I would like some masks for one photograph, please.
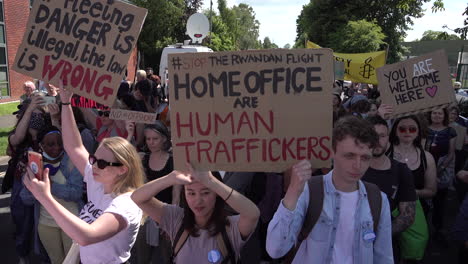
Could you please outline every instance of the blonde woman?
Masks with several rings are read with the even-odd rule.
[[[88,202],[81,211],[79,217],[72,214],[56,201],[51,194],[50,189],[49,173],[48,169],[44,170],[43,181],[37,180],[30,169],[23,181],[26,186],[65,232],[69,236],[80,245],[80,258],[82,263],[125,263],[130,257],[130,250],[135,241],[142,215],[142,211],[138,207],[130,198],[131,192],[143,184],[143,171],[140,158],[134,147],[125,139],[118,137],[106,138],[101,142],[94,155],[89,155],[82,143],[80,135],[75,123],[70,102],[73,93],[60,86],[62,105],[62,128],[64,147],[76,167],[84,177],[84,180],[87,184]]]

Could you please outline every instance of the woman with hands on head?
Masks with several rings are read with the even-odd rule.
[[[240,250],[256,227],[260,213],[255,204],[239,193],[222,183],[221,179],[210,172],[197,172],[188,164],[189,171],[186,173],[175,171],[163,177],[147,183],[132,194],[132,198],[139,207],[155,221],[159,223],[161,228],[168,234],[174,246],[173,259],[175,263],[188,263],[188,261],[195,263],[234,263],[239,258]],[[163,190],[175,185],[184,185],[184,189],[181,193],[181,206],[169,205],[153,197]],[[225,245],[233,250],[227,255],[221,254],[222,250],[220,243],[220,236],[229,239],[229,245]],[[240,214],[235,216],[226,216],[224,209],[226,204]]]
[[[136,238],[142,216],[142,212],[130,197],[132,191],[143,184],[143,171],[140,158],[134,147],[124,138],[117,137],[107,138],[102,141],[96,151],[95,155],[89,155],[82,143],[80,135],[75,123],[70,102],[73,93],[60,85],[62,105],[62,133],[65,150],[76,167],[84,177],[84,180],[87,184],[88,202],[81,211],[79,217],[72,214],[52,197],[50,187],[49,170],[45,168],[42,181],[37,180],[29,167],[27,176],[23,181],[25,185],[53,218],[59,227],[71,238],[80,245],[80,257],[82,263],[124,263],[130,258],[130,250]]]

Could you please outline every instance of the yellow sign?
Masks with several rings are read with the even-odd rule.
[[[344,63],[345,67],[345,72],[344,79],[349,81],[361,83],[378,84],[376,69],[385,65],[386,55],[385,51],[377,51],[379,52],[361,53],[352,54],[342,53],[334,53],[334,58],[336,61],[340,61]],[[320,48],[320,46],[308,40],[307,44],[307,48]]]

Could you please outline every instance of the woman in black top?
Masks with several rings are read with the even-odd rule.
[[[416,116],[412,115],[400,118],[395,121],[391,131],[389,141],[390,139],[391,146],[388,153],[391,158],[406,164],[413,174],[416,191],[419,198],[422,198],[421,203],[427,215],[427,213],[429,208],[424,199],[432,198],[435,194],[437,190],[436,183],[435,163],[432,155],[423,149],[421,141],[423,134],[419,120]]]
[[[170,135],[166,126],[161,121],[157,121],[153,124],[144,127],[144,140],[145,144],[143,148],[145,152],[143,159],[143,165],[145,172],[147,182],[160,178],[167,175],[173,171],[173,158],[171,152],[171,146]],[[165,234],[161,233],[162,232],[154,221],[148,218],[145,224],[145,227],[140,229],[135,246],[135,255],[137,259],[136,263],[148,263],[152,261],[154,263],[168,263],[171,255],[171,250],[170,241]],[[169,204],[178,204],[180,196],[181,186],[167,189],[155,195],[157,199]]]

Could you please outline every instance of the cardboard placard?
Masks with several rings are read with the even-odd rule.
[[[379,89],[383,103],[392,105],[394,109],[393,117],[397,117],[407,115],[430,111],[432,109],[439,107],[444,107],[456,101],[448,70],[448,64],[447,57],[444,50],[439,50],[424,55],[401,62],[385,66],[377,69],[379,84]]]
[[[125,73],[130,55],[137,42],[138,36],[147,13],[146,9],[140,8],[123,2],[102,0],[55,0],[51,1],[34,1],[23,40],[19,49],[13,66],[13,70],[32,77],[46,81],[58,87],[60,79],[64,80],[67,88],[71,88],[75,93],[105,105],[113,105],[119,85]]]
[[[109,118],[115,120],[134,121],[132,122],[138,123],[142,123],[153,124],[156,122],[157,114],[144,112],[132,111],[124,110],[120,109],[116,109],[112,108],[110,113]]]
[[[183,169],[187,160],[197,169],[209,170],[281,172],[300,160],[309,159],[314,167],[330,167],[332,120],[332,91],[334,76],[332,51],[328,49],[316,49],[286,50],[276,49],[235,52],[169,54],[169,74],[170,84],[169,91],[171,107],[171,132],[175,165],[175,169]]]

